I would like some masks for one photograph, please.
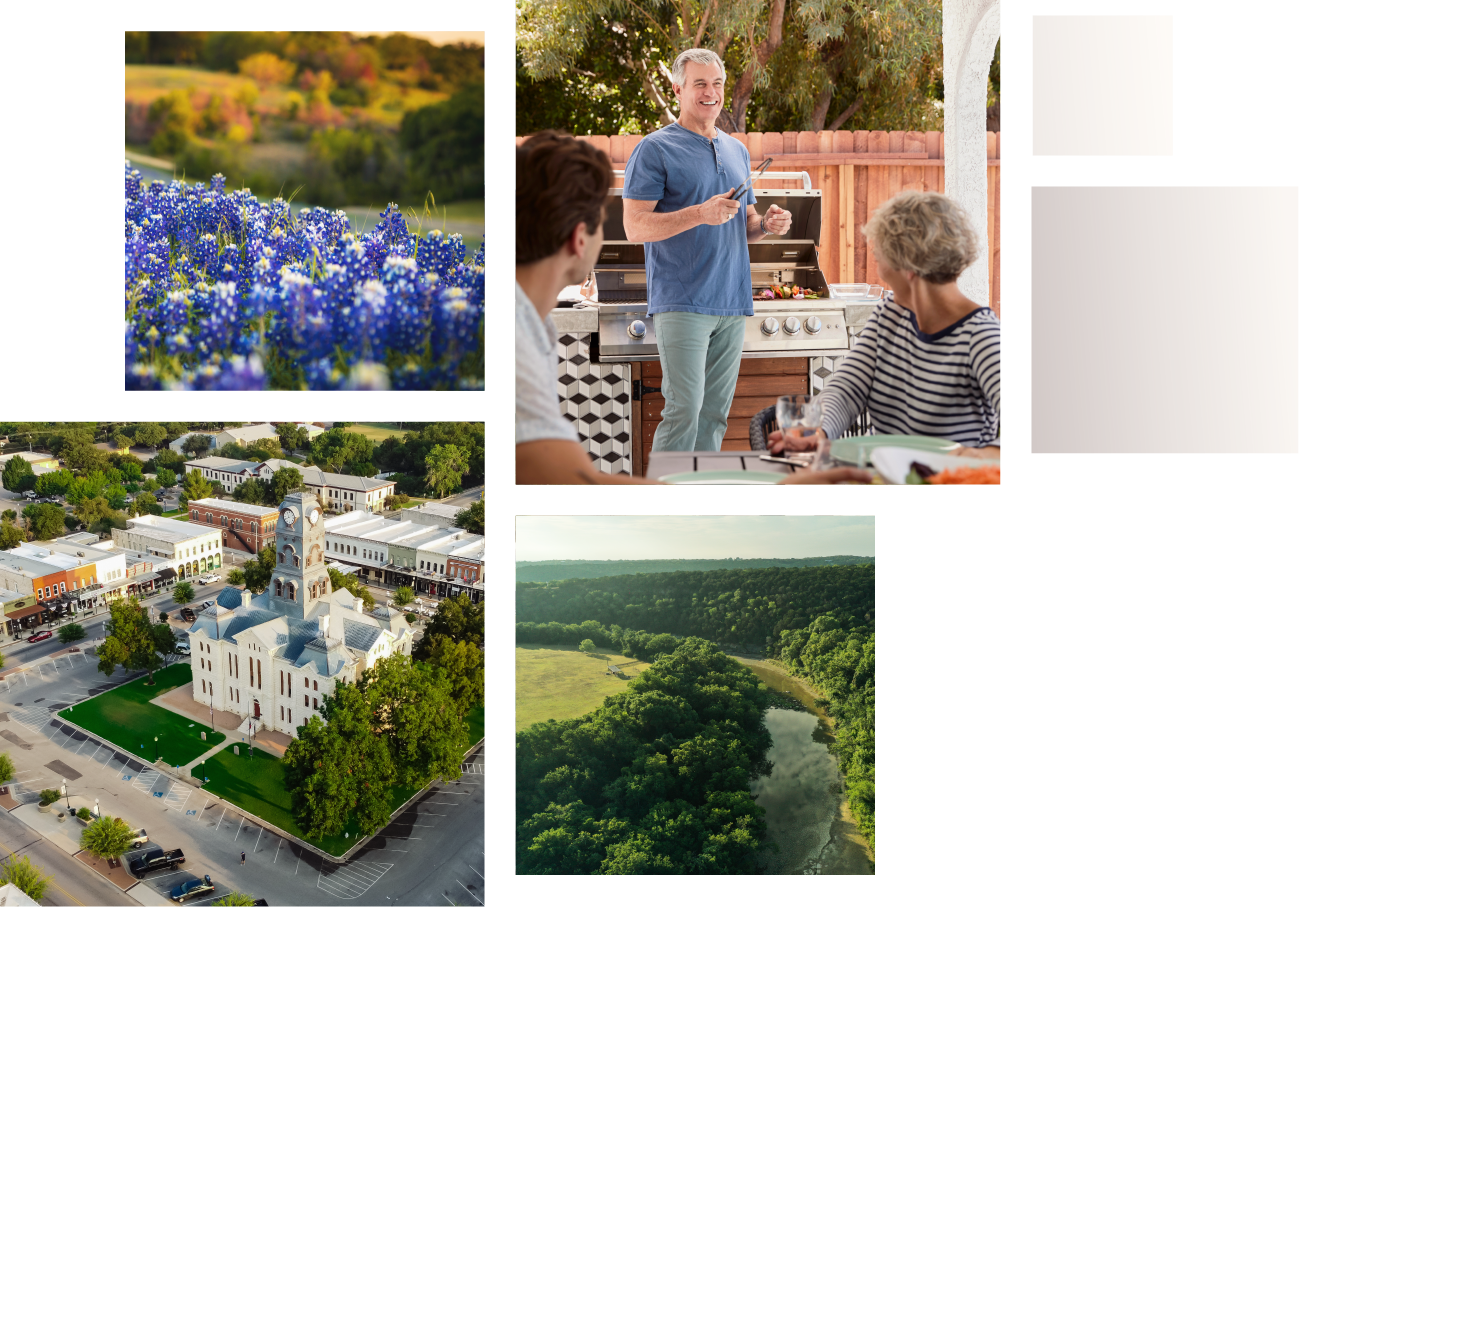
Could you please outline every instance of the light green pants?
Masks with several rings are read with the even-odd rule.
[[[739,372],[745,325],[743,316],[718,316],[684,312],[662,312],[652,316],[661,361],[664,404],[662,419],[656,431],[651,451],[719,451],[726,433],[727,418]]]

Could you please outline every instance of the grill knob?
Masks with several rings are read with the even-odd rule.
[[[783,322],[783,327],[786,332],[790,334],[794,334],[798,333],[801,327],[801,321],[795,316],[789,316]]]
[[[631,338],[640,339],[644,337],[646,333],[646,326],[643,320],[635,320],[628,325],[628,333]]]
[[[822,328],[822,321],[820,317],[816,316],[808,316],[804,322],[804,326],[807,332],[815,334],[820,332]]]
[[[774,317],[767,317],[762,320],[760,327],[763,334],[768,336],[777,334],[779,327],[779,321]]]

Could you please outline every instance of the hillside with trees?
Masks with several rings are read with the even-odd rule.
[[[522,582],[553,582],[571,579],[597,579],[629,574],[676,573],[716,570],[725,571],[776,568],[808,568],[874,563],[874,557],[840,555],[802,558],[727,558],[721,559],[573,560],[516,562],[516,580]]]
[[[579,579],[548,583],[518,583],[515,591],[518,634],[523,623],[596,621],[617,638],[620,628],[683,636],[697,635],[718,643],[776,646],[781,631],[802,628],[824,614],[846,628],[873,624],[874,568],[871,564],[807,569],[772,568],[753,571],[709,571],[629,575],[593,580]]]

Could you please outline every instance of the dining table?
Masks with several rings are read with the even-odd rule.
[[[749,450],[721,450],[717,451],[668,451],[650,452],[645,476],[654,480],[661,480],[670,475],[689,472],[703,473],[720,472],[732,473],[757,472],[790,475],[798,469],[794,464],[764,460],[761,455]]]

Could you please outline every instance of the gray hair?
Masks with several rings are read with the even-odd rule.
[[[942,284],[953,282],[976,260],[980,248],[978,236],[963,206],[940,192],[911,190],[898,193],[875,208],[862,232],[889,268],[912,273],[930,283]]]
[[[671,67],[672,82],[683,89],[685,82],[685,71],[688,64],[715,65],[719,67],[723,77],[725,73],[723,61],[720,56],[712,50],[700,48],[692,48],[684,51],[676,57]]]

